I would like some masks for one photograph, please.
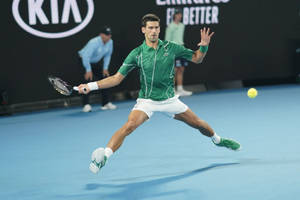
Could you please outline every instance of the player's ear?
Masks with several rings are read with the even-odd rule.
[[[144,33],[145,35],[146,30],[145,29],[147,28],[143,27],[141,29],[142,33]]]

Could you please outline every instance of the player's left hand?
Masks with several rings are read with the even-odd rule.
[[[87,84],[80,84],[78,87],[78,93],[83,94],[87,94],[91,91],[90,90]]]
[[[103,76],[106,77],[110,76],[109,71],[107,69],[103,69]]]
[[[208,46],[210,42],[211,37],[213,36],[214,32],[211,32],[210,34],[210,28],[206,29],[206,27],[202,28],[204,29],[200,29],[201,38],[201,42],[197,44],[199,45],[197,46]]]

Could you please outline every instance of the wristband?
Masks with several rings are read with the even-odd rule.
[[[208,50],[208,46],[200,46],[199,50],[203,53],[206,53]]]
[[[94,82],[90,82],[87,84],[90,90],[91,91],[100,89],[99,88],[97,82],[96,81]]]

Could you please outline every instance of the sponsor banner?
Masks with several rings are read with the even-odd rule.
[[[77,33],[84,29],[92,19],[94,12],[94,4],[93,0],[13,0],[12,7],[12,12],[15,20],[20,27],[29,33],[36,36],[51,39],[68,37]],[[87,8],[85,13],[79,10],[81,9],[80,5],[85,3]],[[62,29],[61,31],[57,31],[58,29]],[[46,31],[42,29],[48,29]]]
[[[188,25],[211,24],[218,24],[219,22],[220,9],[219,6],[221,4],[226,4],[230,2],[230,0],[156,0],[156,5],[158,6],[162,6],[166,7],[166,24],[168,25],[172,20],[173,15],[176,7],[177,9],[179,6],[182,10],[183,18],[183,24]]]

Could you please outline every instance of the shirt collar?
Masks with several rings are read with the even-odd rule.
[[[143,48],[146,50],[151,50],[155,48],[150,47],[146,44],[145,39],[143,43]],[[159,38],[158,41],[158,45],[157,49],[159,49],[163,44],[163,43]]]

